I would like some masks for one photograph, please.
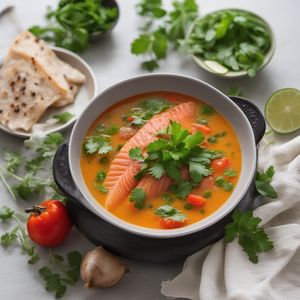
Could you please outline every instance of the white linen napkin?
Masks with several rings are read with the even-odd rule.
[[[300,135],[290,141],[282,143],[277,142],[270,144],[264,139],[261,143],[259,150],[259,170],[264,170],[271,165],[275,167],[276,172],[273,178],[272,185],[278,193],[278,198],[273,200],[266,200],[265,204],[255,209],[254,215],[260,217],[267,233],[274,244],[274,249],[269,252],[259,254],[259,264],[252,264],[236,240],[226,245],[223,239],[208,247],[190,256],[186,260],[181,273],[171,280],[162,282],[162,287],[161,291],[165,296],[173,298],[184,298],[198,300],[300,300],[300,294]]]

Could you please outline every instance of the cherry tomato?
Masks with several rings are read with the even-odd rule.
[[[202,132],[205,136],[205,134],[210,134],[212,130],[208,126],[202,125],[204,124],[193,123],[192,128],[193,126],[193,132],[197,132],[198,131]]]
[[[187,197],[187,201],[191,204],[195,206],[199,207],[203,206],[206,202],[206,199],[204,197],[193,194],[189,194]]]
[[[223,171],[224,169],[228,167],[229,163],[229,159],[226,157],[222,157],[224,158],[216,159],[213,161],[212,160],[211,167],[216,171]]]
[[[161,219],[160,224],[162,228],[167,229],[172,229],[182,227],[186,224],[186,220],[180,221],[172,219],[167,219],[167,218],[165,219]]]
[[[57,200],[48,200],[43,202],[37,206],[33,206],[33,208],[24,211],[28,213],[31,213],[27,221],[27,230],[30,237],[33,241],[42,246],[51,247],[57,246],[63,242],[70,232],[72,225],[66,208],[63,203]]]
[[[128,116],[127,119],[128,122],[130,122],[134,121],[135,118],[132,116]]]

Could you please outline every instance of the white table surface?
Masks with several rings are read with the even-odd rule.
[[[237,7],[251,10],[264,17],[269,21],[275,32],[277,43],[276,53],[270,64],[252,80],[248,78],[231,80],[217,78],[201,70],[188,58],[176,53],[171,53],[166,60],[161,62],[161,66],[158,72],[178,73],[187,75],[204,80],[226,92],[229,86],[239,86],[246,97],[250,99],[261,108],[270,94],[277,89],[287,87],[299,87],[300,83],[300,35],[299,31],[300,25],[299,13],[300,9],[300,1],[294,0],[254,0],[250,1],[242,0],[199,0],[202,15],[216,9]],[[130,54],[130,43],[137,35],[137,31],[140,21],[136,15],[134,8],[136,0],[119,0],[121,15],[119,22],[112,35],[92,46],[83,54],[83,58],[90,64],[96,75],[98,81],[99,91],[112,84],[129,77],[143,73],[139,66],[140,59]],[[176,275],[182,267],[183,262],[163,264],[150,264],[133,261],[128,261],[131,271],[118,285],[110,289],[94,291],[85,290],[80,282],[74,287],[69,288],[63,299],[148,300],[166,299],[160,294],[160,282]],[[5,250],[0,247],[1,266],[0,271],[0,299],[16,300],[54,299],[53,295],[44,290],[43,283],[37,272],[43,263],[41,262],[36,266],[27,265],[26,256],[21,254],[19,247]],[[16,5],[19,19],[23,28],[27,28],[34,24],[42,24],[45,11],[47,4],[55,5],[57,1],[45,0],[14,0],[10,1],[0,0],[0,8],[4,2]],[[94,247],[74,228],[64,245],[58,248],[57,252],[64,254],[71,250],[78,250],[83,253]],[[29,205],[21,201],[17,203],[10,198],[0,181],[0,205],[6,204],[15,209],[21,210]],[[22,143],[19,139],[12,137],[0,132],[0,148],[6,147],[18,150]],[[7,41],[13,31],[9,26],[0,22],[0,54],[7,45]],[[42,261],[46,261],[47,253],[41,252]],[[7,226],[0,225],[0,233],[6,230]],[[171,0],[164,0],[169,4]]]

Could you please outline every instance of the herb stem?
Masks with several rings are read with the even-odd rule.
[[[0,164],[0,169],[12,177],[18,180],[18,181],[22,181],[24,179],[10,172],[6,169]]]
[[[3,182],[3,184],[4,184],[6,188],[9,192],[13,198],[15,201],[16,199],[16,197],[13,191],[7,182],[2,172],[1,171],[0,169],[0,178]]]

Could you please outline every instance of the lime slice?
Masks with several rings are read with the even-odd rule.
[[[216,61],[209,60],[205,60],[204,62],[207,67],[212,71],[217,74],[226,74],[229,70],[225,67]]]
[[[284,134],[291,133],[299,129],[300,129],[300,91],[296,89],[292,88],[286,88],[277,91],[273,93],[266,103],[265,112],[265,116],[268,123],[272,129],[276,132]]]

